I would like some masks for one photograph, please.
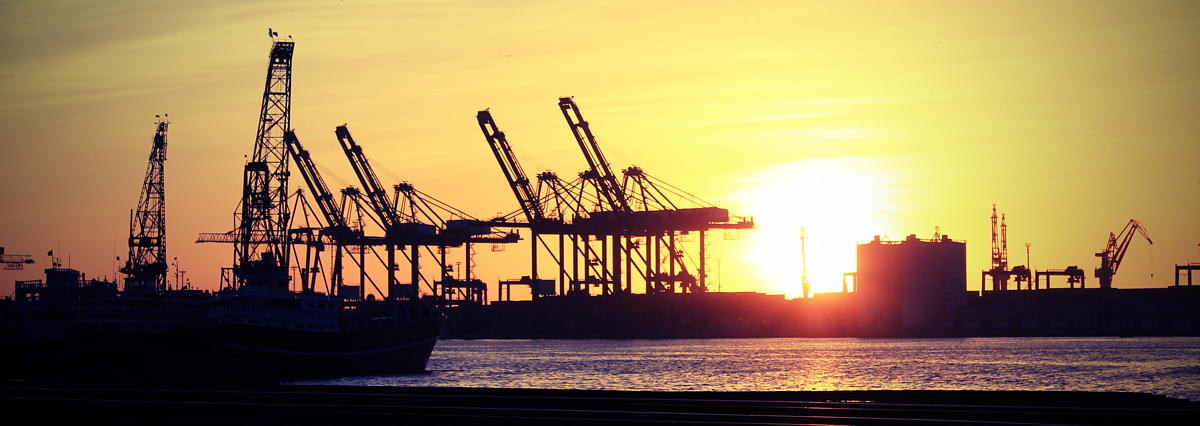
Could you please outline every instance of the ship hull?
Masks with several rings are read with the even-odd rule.
[[[440,334],[443,320],[439,316],[418,321],[407,322],[383,328],[346,332],[327,333],[230,324],[213,327],[207,340],[213,341],[214,353],[224,358],[236,359],[282,378],[308,378],[356,375],[407,374],[423,372]]]

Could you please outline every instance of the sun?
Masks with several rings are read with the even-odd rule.
[[[801,227],[805,228],[806,263],[812,293],[841,291],[842,273],[855,271],[855,245],[888,228],[886,212],[895,208],[891,202],[895,197],[896,186],[877,161],[866,158],[821,158],[782,164],[766,169],[750,178],[751,186],[740,195],[742,208],[754,215],[758,229],[745,234],[746,252],[742,260],[753,268],[752,274],[768,284],[770,293],[783,293],[789,297],[801,297],[801,273],[803,268],[800,241]]]

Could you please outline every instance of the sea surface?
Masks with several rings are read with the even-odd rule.
[[[691,391],[866,390],[1024,390],[1145,392],[1200,401],[1200,338],[1185,337],[1113,338],[827,339],[695,339],[673,340],[447,340],[438,342],[425,374],[353,377],[296,383],[333,385],[418,386]]]

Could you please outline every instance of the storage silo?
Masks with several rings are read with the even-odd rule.
[[[914,234],[901,241],[882,240],[878,235],[872,241],[857,245],[857,275],[855,283],[860,313],[860,324],[871,330],[931,329],[949,326],[954,310],[967,303],[966,281],[965,242],[951,240],[948,236],[935,234],[935,239],[920,239]]]

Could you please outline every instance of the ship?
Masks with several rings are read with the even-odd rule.
[[[229,289],[214,294],[209,314],[212,325],[206,331],[205,340],[211,342],[214,354],[263,365],[285,378],[327,377],[354,375],[401,374],[423,372],[442,329],[443,317],[436,303],[428,300],[346,300],[339,297],[316,293],[283,292],[249,286],[237,290]]]
[[[416,373],[424,371],[442,327],[443,315],[436,302],[429,300],[349,300],[316,292],[300,292],[245,286],[212,292],[187,288],[152,292],[136,287],[118,291],[116,283],[88,278],[79,271],[57,265],[45,270],[46,280],[17,281],[14,302],[5,306],[4,377],[52,381],[126,383],[177,383],[216,382],[269,383],[281,380],[351,375]]]

